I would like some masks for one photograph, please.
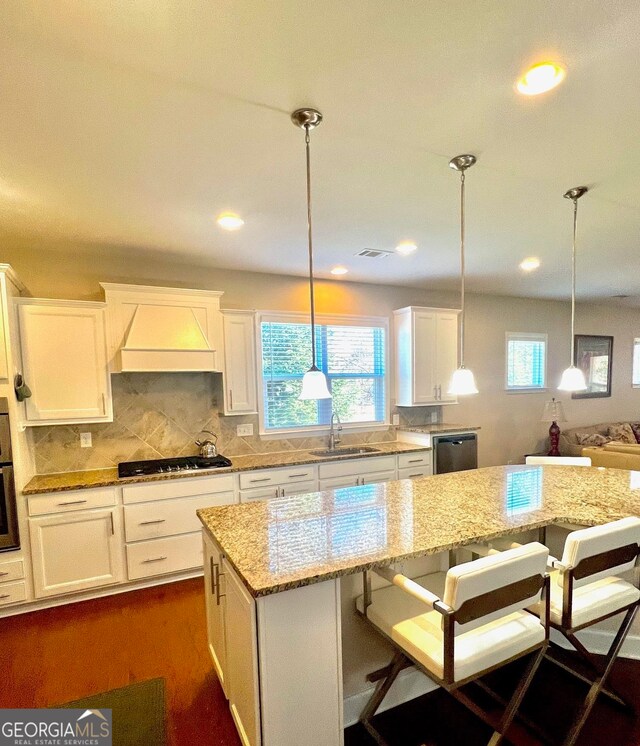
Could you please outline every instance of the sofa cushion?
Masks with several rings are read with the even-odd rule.
[[[608,436],[602,435],[599,433],[576,433],[578,444],[588,446],[603,446],[611,440]]]
[[[630,423],[630,426],[635,436],[636,440],[637,443],[640,444],[640,423]]]
[[[640,444],[635,443],[631,444],[623,442],[615,441],[609,441],[603,448],[607,451],[611,451],[631,454],[635,455],[640,456]]]
[[[614,424],[610,426],[607,433],[610,439],[621,443],[636,444],[637,441],[633,431],[629,423]]]

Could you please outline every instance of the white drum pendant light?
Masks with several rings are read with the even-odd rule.
[[[301,400],[312,400],[333,398],[328,388],[325,374],[316,367],[315,330],[315,315],[314,290],[311,195],[310,152],[310,131],[322,122],[322,116],[319,111],[309,108],[304,108],[293,111],[291,118],[294,124],[304,130],[305,134],[306,160],[306,186],[307,208],[308,246],[309,270],[310,309],[312,357],[310,369],[305,373],[302,383],[302,388],[299,398]]]
[[[449,167],[460,172],[461,190],[460,215],[460,246],[461,268],[461,307],[459,341],[459,367],[453,374],[449,384],[448,393],[455,396],[477,394],[478,391],[472,371],[466,368],[464,362],[464,354],[465,344],[464,340],[465,324],[465,171],[476,163],[476,156],[468,154],[454,157],[449,163]]]
[[[583,371],[575,366],[574,330],[575,326],[575,298],[576,276],[576,245],[577,223],[578,199],[588,191],[587,187],[581,186],[569,190],[562,196],[573,201],[573,231],[572,254],[572,275],[571,310],[570,366],[564,370],[558,389],[563,391],[572,392],[586,391],[587,387]]]

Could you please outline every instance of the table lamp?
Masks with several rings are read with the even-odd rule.
[[[562,403],[554,398],[552,400],[545,402],[543,414],[541,421],[552,423],[549,429],[550,449],[547,456],[560,456],[558,445],[559,443],[560,429],[557,423],[566,421]]]

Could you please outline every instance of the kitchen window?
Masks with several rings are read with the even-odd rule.
[[[386,318],[370,318],[335,316],[317,316],[316,331],[316,365],[327,377],[332,399],[299,401],[303,375],[310,366],[311,339],[308,316],[296,314],[262,314],[260,318],[261,432],[272,433],[317,429],[325,430],[330,424],[332,412],[336,412],[342,424],[357,427],[382,425],[388,422],[387,367],[388,322]]]
[[[532,333],[515,333],[507,332],[506,337],[506,390],[511,391],[529,391],[542,390],[546,388],[547,335]]]

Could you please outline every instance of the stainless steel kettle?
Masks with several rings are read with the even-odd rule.
[[[200,449],[199,455],[204,458],[213,458],[217,456],[217,449],[216,445],[218,437],[215,433],[207,430],[202,430],[201,433],[206,433],[212,436],[215,440],[206,439],[204,440],[196,440],[195,443]]]

